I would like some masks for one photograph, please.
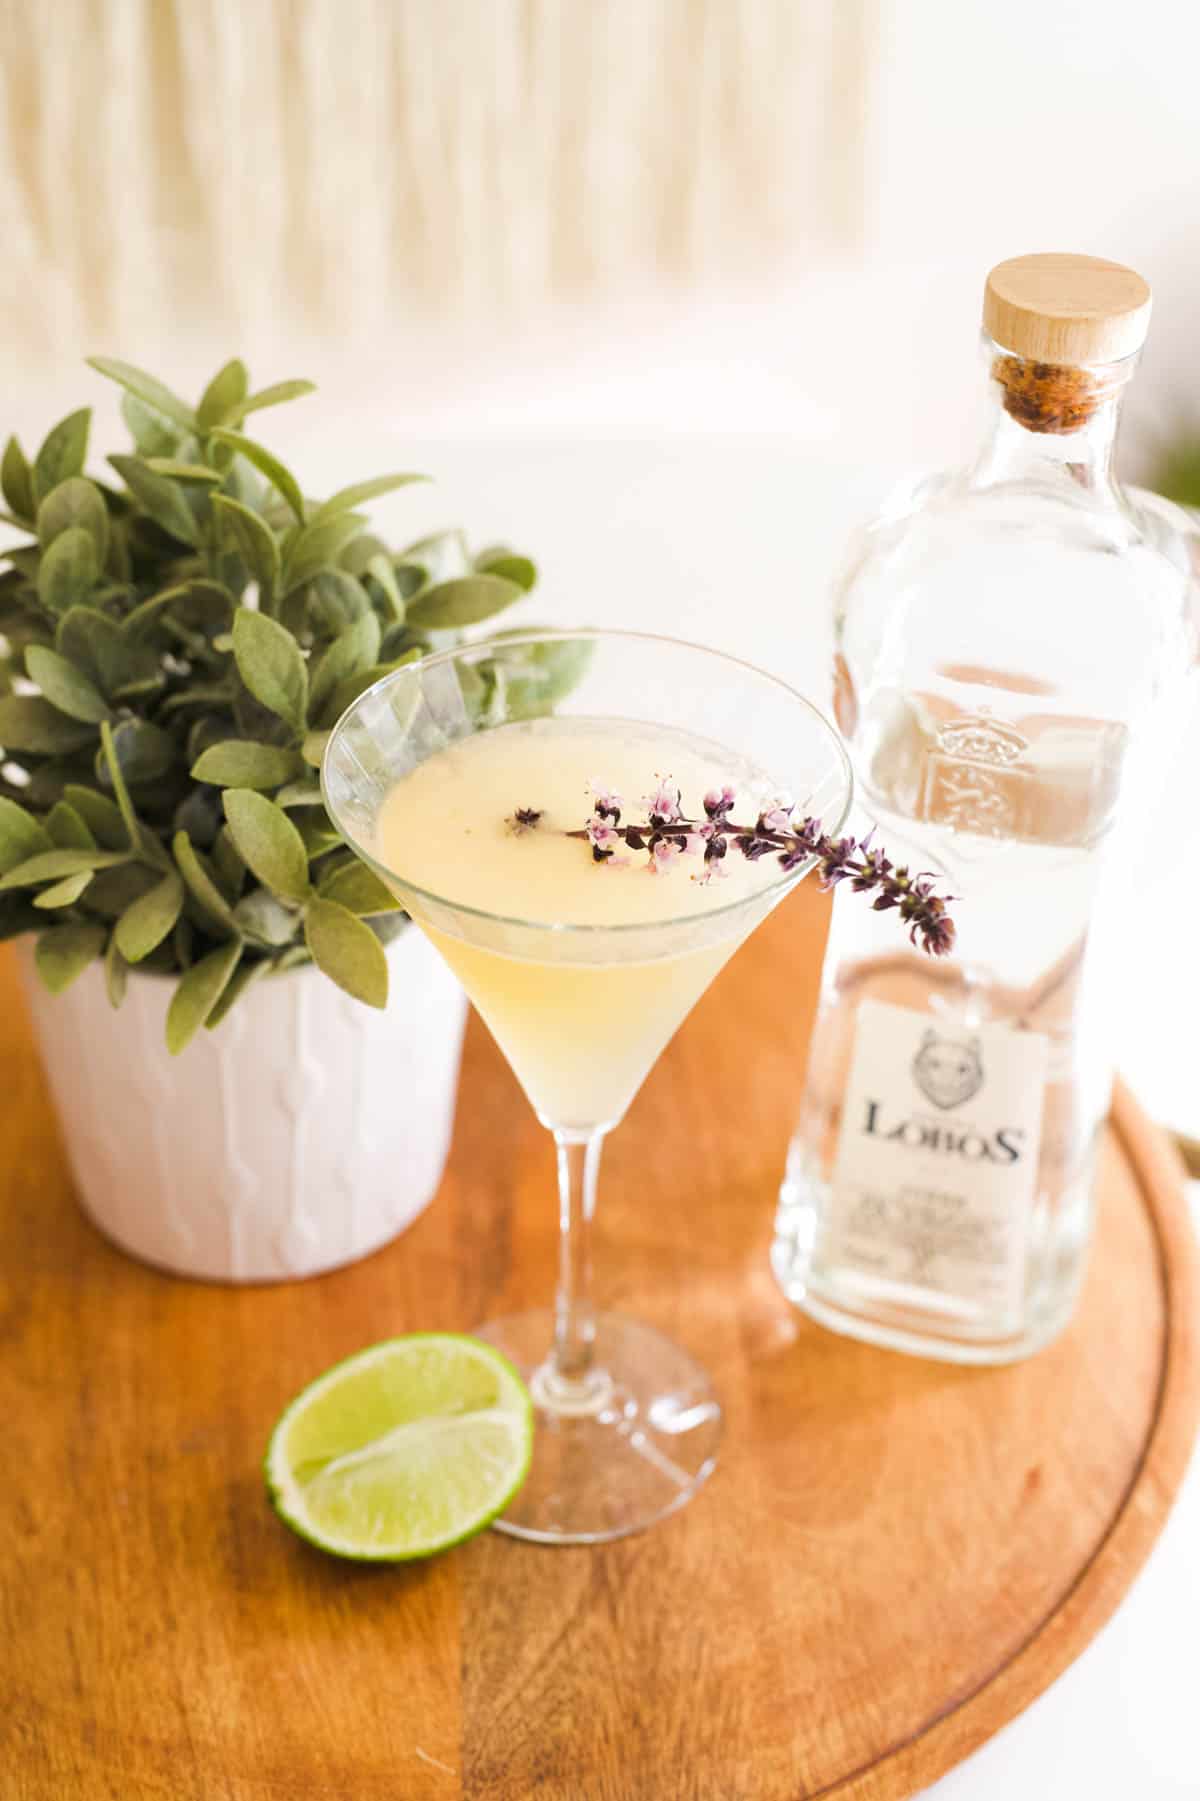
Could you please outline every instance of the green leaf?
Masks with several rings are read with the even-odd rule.
[[[423,653],[419,647],[414,647],[398,658],[388,662],[372,665],[340,682],[324,712],[326,719],[335,723],[342,713],[368,688],[385,676],[411,663],[420,661]]]
[[[45,822],[45,832],[55,848],[84,850],[97,848],[97,843],[84,818],[76,808],[64,799],[55,803]]]
[[[71,876],[67,876],[51,887],[43,890],[33,898],[33,905],[40,909],[50,909],[69,906],[78,900],[93,879],[92,871],[82,870]]]
[[[276,973],[282,973],[294,967],[312,967],[312,958],[306,944],[298,943],[277,953],[271,960],[272,970]]]
[[[454,528],[429,535],[405,547],[395,560],[399,572],[400,565],[417,565],[422,573],[421,586],[426,582],[444,582],[468,575],[472,567],[464,535],[461,530]]]
[[[286,594],[306,584],[322,571],[330,568],[346,545],[362,528],[360,521],[352,515],[340,514],[307,525],[300,531],[291,545],[285,560],[282,585]]]
[[[216,1029],[249,986],[271,972],[273,966],[271,961],[264,958],[254,961],[247,958],[240,963],[205,1022],[205,1029],[211,1031]]]
[[[239,433],[223,429],[214,429],[210,434],[216,441],[229,447],[243,456],[263,474],[286,502],[301,526],[305,519],[305,505],[299,486],[291,472],[261,444]]]
[[[40,552],[36,545],[19,545],[5,550],[3,555],[11,567],[5,574],[17,573],[28,581],[35,583],[41,559]]]
[[[227,709],[236,697],[227,682],[212,683],[196,684],[191,688],[181,690],[164,701],[160,710],[163,717],[190,707],[206,708],[215,707]]]
[[[39,935],[35,949],[35,964],[44,986],[53,994],[62,993],[103,950],[108,934],[105,926],[82,923],[69,923],[51,927]]]
[[[95,790],[69,783],[63,789],[63,802],[80,816],[96,841],[101,847],[115,850],[129,848],[130,838],[118,807],[109,799]]]
[[[175,455],[181,444],[188,439],[189,430],[172,423],[162,414],[147,406],[133,394],[127,391],[122,397],[121,413],[133,439],[138,453],[144,457]]]
[[[378,654],[381,638],[381,629],[377,616],[372,612],[368,612],[342,630],[325,651],[311,673],[309,699],[309,714],[314,723],[320,723],[322,709],[342,681],[373,665]]]
[[[369,531],[364,531],[348,544],[339,560],[339,567],[351,575],[360,578],[364,575],[372,558],[376,556],[383,556],[390,559],[390,551],[385,541]]]
[[[318,783],[302,780],[298,780],[288,784],[274,796],[277,805],[287,808],[306,808],[323,805],[323,797]]]
[[[244,362],[236,358],[226,363],[210,381],[196,410],[196,423],[202,433],[207,433],[213,426],[220,425],[244,399],[248,390],[248,375]]]
[[[264,706],[283,719],[299,733],[305,729],[307,697],[307,674],[303,656],[297,643],[283,627],[265,615],[247,608],[240,608],[235,615],[233,629],[234,655],[241,678],[249,692]]]
[[[54,841],[46,828],[19,804],[6,797],[0,796],[0,875],[33,857],[54,847]]]
[[[176,481],[191,482],[207,486],[219,486],[224,479],[221,474],[205,465],[188,462],[169,457],[146,458],[146,467],[156,474]]]
[[[117,805],[127,833],[130,849],[140,842],[140,826],[127,789],[111,725],[105,721],[101,726],[101,754],[109,782],[115,793]]]
[[[477,572],[494,575],[515,583],[526,593],[530,592],[536,584],[537,572],[535,564],[528,558],[500,546],[480,553],[474,561]]]
[[[139,639],[147,636],[154,627],[159,624],[166,609],[174,605],[187,591],[187,584],[175,584],[143,601],[122,619],[119,629],[123,636],[130,639]]]
[[[594,653],[594,644],[566,634],[560,642],[548,637],[542,642],[508,648],[504,646],[505,637],[520,636],[528,627],[495,634],[487,643],[496,650],[489,666],[503,683],[505,713],[510,718],[541,716],[578,685],[590,664]]]
[[[26,668],[31,679],[36,682],[44,697],[61,712],[76,720],[96,724],[111,717],[110,709],[100,692],[75,665],[56,651],[44,646],[30,645],[26,652]]]
[[[360,582],[339,567],[320,571],[308,587],[308,610],[314,631],[323,636],[335,636],[345,626],[372,612],[369,596]]]
[[[116,925],[114,935],[118,949],[127,963],[136,964],[165,939],[172,930],[183,906],[184,885],[175,869],[169,869],[155,886],[137,900],[122,914]]]
[[[212,502],[215,513],[232,539],[268,604],[274,599],[280,580],[280,557],[275,535],[267,523],[254,511],[226,495],[215,495]]]
[[[295,824],[301,835],[310,863],[342,843],[341,836],[329,821],[323,809],[318,813],[303,808]]]
[[[211,853],[213,868],[226,893],[235,899],[240,895],[247,873],[246,866],[231,838],[228,825],[222,825],[213,843]]]
[[[197,422],[193,410],[154,377],[121,360],[107,357],[88,357],[86,362],[95,370],[118,383],[157,413],[190,432],[194,431]]]
[[[420,565],[400,560],[392,560],[393,575],[402,597],[405,603],[429,584],[429,577],[426,570]]]
[[[301,750],[302,759],[307,765],[319,769],[322,763],[326,746],[330,735],[330,731],[310,731],[305,736]]]
[[[219,420],[213,422],[225,427],[235,427],[249,414],[316,392],[316,384],[304,379],[290,379],[270,386],[234,403]]]
[[[234,918],[238,928],[274,949],[290,942],[297,936],[301,923],[301,910],[297,907],[289,907],[265,890],[260,888],[254,890],[239,900],[234,909]]]
[[[338,491],[318,507],[313,516],[313,524],[318,523],[345,512],[353,510],[371,500],[413,483],[426,481],[430,478],[420,474],[407,473],[386,475],[348,486]]]
[[[249,869],[264,885],[283,898],[302,902],[309,895],[308,860],[300,834],[285,812],[261,794],[247,789],[226,789],[223,795],[223,804],[234,844]]]
[[[74,604],[84,599],[97,581],[100,571],[100,561],[94,540],[89,531],[80,527],[71,527],[61,532],[42,556],[37,576],[38,595],[44,606],[51,612],[62,613]]]
[[[106,920],[114,921],[137,899],[155,885],[158,878],[153,870],[142,864],[127,861],[97,872],[88,888],[83,903],[89,912],[95,913]]]
[[[179,1054],[212,1012],[233,975],[243,950],[241,939],[233,938],[226,944],[209,953],[189,969],[177,985],[168,1010],[166,1026],[166,1043],[171,1056]]]
[[[142,862],[160,870],[165,870],[171,867],[171,857],[155,830],[148,826],[139,823],[138,838],[134,848]],[[202,791],[192,790],[193,794]]]
[[[197,547],[201,541],[200,528],[181,491],[170,478],[155,473],[146,461],[138,457],[114,453],[108,459],[146,512],[170,535],[184,543]]]
[[[109,693],[128,675],[140,667],[139,661],[131,659],[119,625],[97,608],[89,606],[72,606],[60,619],[56,633],[56,650],[89,677],[102,691]]]
[[[178,831],[171,843],[176,862],[189,890],[205,916],[220,928],[231,931],[235,928],[232,911],[224,896],[202,863],[186,831]]]
[[[338,870],[319,884],[318,893],[322,898],[335,901],[357,916],[387,913],[400,910],[401,903],[366,864],[356,861]]]
[[[121,720],[111,731],[113,751],[121,776],[126,783],[137,785],[156,782],[171,770],[177,759],[178,749],[175,741],[167,732],[145,720],[129,718]],[[112,777],[111,763],[106,756],[103,763],[111,781]]]
[[[388,557],[383,554],[371,557],[366,567],[366,572],[376,583],[382,591],[387,601],[392,623],[399,624],[404,622],[406,617],[406,604],[397,581],[395,571]]]
[[[186,627],[211,636],[221,634],[231,622],[237,603],[232,591],[222,583],[208,578],[198,577],[183,583],[174,610],[176,619]]]
[[[83,871],[89,872],[114,866],[127,860],[127,853],[94,849],[50,849],[36,854],[13,867],[0,878],[0,890],[31,886],[43,881],[52,880],[56,881]]]
[[[305,911],[305,940],[315,963],[328,977],[349,994],[371,1006],[385,1008],[388,995],[388,964],[383,948],[369,927],[345,907],[330,899],[318,897],[310,901]]]
[[[458,628],[475,624],[491,617],[521,599],[524,591],[517,583],[492,574],[481,574],[456,579],[428,588],[408,603],[407,622],[411,627],[420,630]]]
[[[296,751],[247,740],[229,739],[208,747],[191,767],[191,774],[194,780],[226,787],[268,790],[277,788],[300,773],[305,765]]]
[[[0,490],[12,511],[23,521],[33,522],[36,508],[31,470],[17,438],[9,436],[0,465]]]
[[[34,493],[39,502],[67,478],[80,475],[86,459],[91,415],[90,407],[71,414],[51,429],[37,454],[33,472]]]
[[[42,548],[46,549],[65,531],[75,526],[87,531],[94,541],[98,567],[102,567],[107,555],[109,539],[109,518],[102,494],[96,484],[81,476],[71,476],[50,491],[42,502],[37,513],[37,532]]]
[[[127,985],[128,967],[117,948],[115,937],[110,936],[104,955],[105,982],[109,1001],[114,1010],[118,1009],[124,999]]]
[[[0,696],[0,743],[6,750],[49,755],[67,754],[95,741],[95,729],[65,717],[41,697],[18,695]]]

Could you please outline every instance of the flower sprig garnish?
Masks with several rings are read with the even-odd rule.
[[[599,864],[626,865],[632,860],[619,851],[647,852],[647,868],[661,875],[680,857],[701,856],[704,868],[693,879],[707,881],[720,874],[730,847],[751,862],[773,855],[786,872],[814,860],[822,888],[830,889],[846,880],[855,892],[875,895],[871,906],[877,911],[897,910],[913,942],[935,957],[948,954],[953,948],[957,930],[947,910],[948,898],[934,893],[934,875],[894,865],[883,850],[871,847],[871,834],[859,841],[849,835],[835,840],[823,832],[818,818],[797,818],[798,809],[783,798],[762,809],[753,826],[733,820],[736,792],[730,785],[714,788],[703,797],[704,819],[691,819],[683,813],[681,789],[669,779],[663,779],[646,799],[646,822],[622,823],[622,797],[593,781],[593,812],[585,826],[566,835],[590,843],[593,860]],[[519,808],[510,822],[517,831],[535,829],[543,816],[536,808]]]

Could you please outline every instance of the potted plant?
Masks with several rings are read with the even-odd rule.
[[[439,1182],[451,1128],[464,1005],[454,980],[377,879],[342,846],[322,807],[317,769],[328,728],[364,685],[506,609],[534,585],[533,564],[502,547],[471,555],[458,531],[393,549],[370,531],[362,507],[417,477],[400,473],[354,483],[321,502],[308,499],[289,470],[245,428],[251,414],[311,391],[310,382],[287,381],[252,394],[242,362],[227,362],[193,407],[136,367],[97,357],[92,366],[120,384],[133,450],[110,458],[120,486],[85,475],[90,411],[75,412],[52,429],[31,463],[11,438],[0,469],[8,523],[29,535],[0,557],[0,936],[29,936],[30,1002],[79,1193],[98,1226],[130,1252],[180,1273],[235,1281],[306,1275],[365,1254],[409,1223]]]

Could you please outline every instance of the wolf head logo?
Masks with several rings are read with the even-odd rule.
[[[926,1031],[912,1065],[913,1077],[922,1094],[941,1110],[953,1108],[972,1098],[983,1086],[984,1076],[978,1037],[960,1038],[943,1036],[931,1028]]]

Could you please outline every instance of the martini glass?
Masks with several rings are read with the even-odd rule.
[[[538,1418],[531,1474],[497,1526],[540,1543],[600,1542],[636,1531],[683,1505],[714,1469],[722,1412],[707,1374],[689,1352],[641,1322],[594,1308],[589,1243],[602,1146],[680,1022],[745,938],[812,865],[783,872],[774,858],[751,864],[730,850],[723,880],[697,883],[691,857],[660,876],[637,867],[596,867],[588,845],[565,835],[589,818],[588,778],[600,778],[627,794],[626,819],[646,817],[638,802],[666,774],[682,782],[686,812],[697,818],[704,790],[727,781],[738,789],[738,819],[785,791],[836,836],[848,811],[852,787],[848,761],[833,726],[788,685],[748,664],[697,646],[635,633],[590,631],[501,637],[435,655],[386,675],[352,704],[330,736],[323,767],[324,801],[339,832],[397,896],[456,972],[556,1144],[561,1232],[555,1305],[486,1323],[479,1334],[507,1354],[531,1387]],[[550,805],[543,790],[570,793],[560,828],[517,835],[503,823],[519,809]],[[512,880],[530,884],[521,906],[512,905]]]

